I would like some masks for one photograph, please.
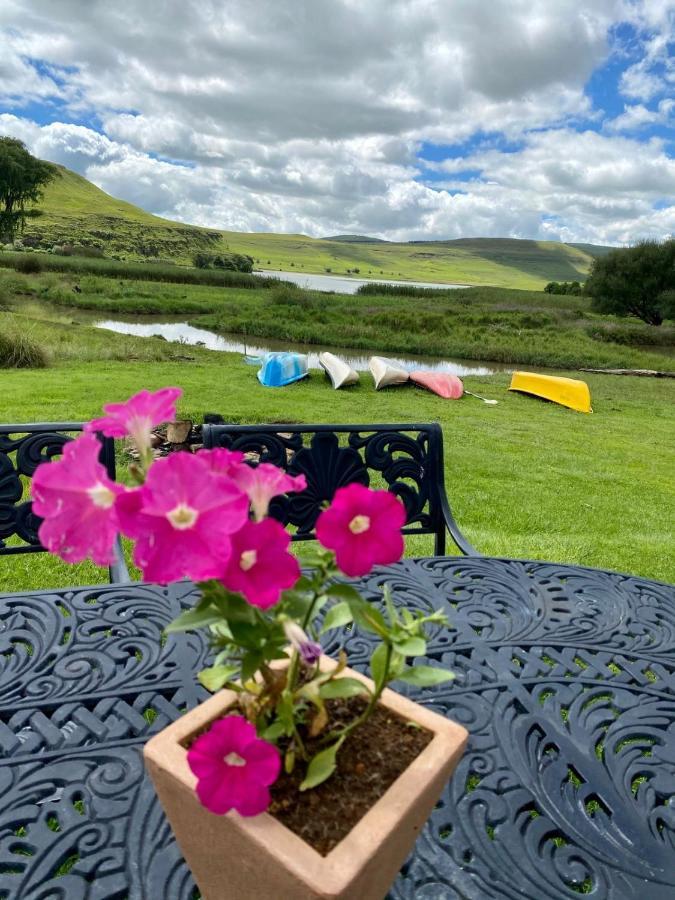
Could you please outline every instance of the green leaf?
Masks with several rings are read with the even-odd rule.
[[[423,656],[426,651],[426,641],[421,637],[405,636],[399,641],[395,641],[394,646],[396,651],[405,657],[414,656]]]
[[[324,700],[329,699],[352,697],[362,693],[369,693],[368,687],[357,679],[348,677],[336,678],[322,685],[320,689],[320,695]]]
[[[260,649],[265,642],[267,628],[264,624],[244,622],[231,622],[231,629],[232,635],[235,643],[247,649]]]
[[[303,620],[309,609],[313,599],[313,594],[308,592],[301,591],[295,589],[285,591],[282,595],[282,600],[279,608],[290,618],[294,620]]]
[[[329,630],[343,626],[353,621],[353,616],[348,603],[344,602],[340,602],[331,608],[326,615],[321,630],[322,634]]]
[[[336,767],[336,756],[345,738],[344,736],[333,745],[320,752],[313,757],[309,763],[305,778],[301,784],[299,790],[304,791],[315,787],[327,780],[333,773]]]
[[[380,644],[372,654],[370,662],[371,676],[377,688],[383,684],[386,673],[385,668],[386,664],[387,650],[385,644]]]
[[[330,585],[326,592],[330,597],[340,599],[348,602],[352,600],[358,602],[365,602],[357,590],[351,585],[340,582]]]
[[[278,720],[276,720],[262,732],[261,736],[263,740],[274,741],[285,734],[286,734],[286,728],[282,722]]]
[[[165,627],[165,633],[170,633],[199,628],[222,621],[222,615],[217,609],[210,605],[201,608],[198,606],[192,609],[184,611],[170,623]]]
[[[363,629],[377,634],[381,637],[389,638],[389,631],[383,616],[379,610],[357,594],[357,598],[347,599],[356,624]]]
[[[454,679],[456,675],[452,672],[439,668],[422,665],[410,667],[397,676],[397,679],[416,686],[422,687],[426,687],[438,685]]]
[[[202,670],[198,673],[198,680],[209,692],[214,692],[222,688],[225,683],[229,681],[238,674],[239,669],[235,666],[229,666],[216,665]]]
[[[243,656],[241,666],[241,678],[244,683],[254,676],[260,667],[263,661],[263,654],[258,651],[253,650],[248,652]]]

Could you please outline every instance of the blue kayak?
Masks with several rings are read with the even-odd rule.
[[[293,352],[269,352],[260,357],[247,357],[246,362],[250,364],[259,364],[260,368],[257,374],[258,379],[263,386],[278,387],[285,386],[308,376],[308,359],[306,355]]]

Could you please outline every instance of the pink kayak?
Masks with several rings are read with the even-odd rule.
[[[410,373],[410,380],[446,399],[458,399],[462,397],[464,391],[462,382],[457,376],[443,373],[424,371],[414,371]]]

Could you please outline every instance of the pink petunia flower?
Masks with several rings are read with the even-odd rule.
[[[283,527],[275,519],[266,519],[261,522],[247,522],[242,529],[232,536],[232,552],[220,579],[229,590],[242,593],[250,603],[265,610],[278,602],[282,591],[293,586],[301,575],[298,560],[286,550],[290,542],[290,537]]]
[[[390,564],[401,558],[404,548],[401,530],[406,520],[406,511],[401,501],[387,490],[372,490],[360,484],[354,483],[337,490],[330,507],[322,512],[317,520],[316,535],[322,545],[335,551],[337,564],[344,573],[351,577],[358,577],[369,573],[375,564]]]
[[[216,448],[212,449],[202,449],[198,451],[196,455],[207,463],[213,472],[217,474],[226,475],[230,477],[244,465],[244,454],[239,451],[231,451],[224,448]]]
[[[107,565],[114,561],[114,542],[119,529],[115,505],[116,497],[124,492],[124,487],[111,481],[99,459],[101,444],[94,434],[84,434],[64,446],[60,460],[39,465],[32,479],[33,512],[44,519],[38,530],[40,541],[48,550],[70,563],[79,562],[89,557],[98,565]]]
[[[106,436],[116,438],[130,436],[133,440],[142,457],[149,451],[152,429],[163,422],[172,421],[176,418],[176,403],[182,392],[181,388],[167,387],[153,393],[144,389],[125,402],[107,404],[103,408],[107,415],[87,423],[85,431],[100,431]]]
[[[262,463],[254,467],[244,465],[232,472],[232,476],[249,497],[255,518],[258,522],[267,515],[270,500],[277,495],[305,490],[307,483],[304,475],[290,476],[281,469],[269,463]]]
[[[248,501],[246,495],[228,478],[214,476],[207,462],[198,455],[176,453],[156,461],[150,468],[144,486],[119,496],[117,507],[121,530],[127,536],[136,540],[134,562],[142,569],[145,580],[167,583],[186,577],[196,581],[219,577],[230,555],[231,537],[248,519]]]
[[[213,723],[208,732],[201,735],[193,742],[187,754],[188,765],[198,780],[196,791],[202,805],[215,814],[222,815],[233,809],[243,816],[254,816],[266,811],[271,801],[269,787],[278,777],[282,765],[279,750],[272,744],[257,737],[255,727],[241,716],[230,715]]]

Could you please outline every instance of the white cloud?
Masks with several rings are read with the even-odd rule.
[[[668,0],[554,0],[494,0],[489,4],[455,0],[147,0],[142,9],[132,0],[4,0],[0,8],[0,101],[12,114],[0,116],[0,131],[22,137],[35,153],[78,170],[109,192],[165,216],[214,227],[323,234],[351,231],[398,239],[495,235],[622,242],[629,226],[648,234],[673,230],[669,211],[652,209],[672,196],[671,168],[663,145],[628,141],[615,134],[669,121],[672,102],[649,103],[668,78],[663,39],[673,26]],[[639,31],[645,58],[628,69],[622,86],[635,100],[599,134],[574,131],[599,117],[583,88],[593,70],[609,56],[608,29],[622,18],[629,18]],[[448,184],[425,182],[417,155],[422,142],[457,145],[479,134],[498,134],[523,145],[518,152],[475,151],[443,168]],[[100,120],[102,132],[66,121],[40,126],[21,118],[16,103],[35,98],[64,105],[63,119]],[[451,177],[466,167],[480,169],[480,177],[469,181]]]

